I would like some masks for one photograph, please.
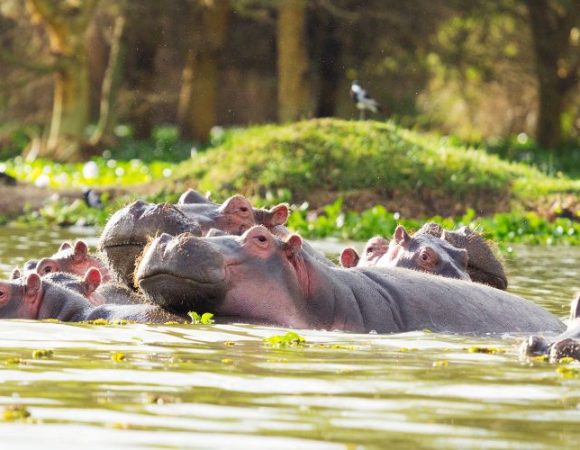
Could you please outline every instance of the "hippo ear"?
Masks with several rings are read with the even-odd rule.
[[[178,205],[191,204],[210,203],[209,199],[205,196],[198,192],[192,189],[189,189],[181,195],[177,203]]]
[[[36,271],[40,276],[45,275],[49,273],[57,272],[61,271],[56,261],[50,258],[44,258],[39,261],[36,267]]]
[[[302,238],[298,235],[292,233],[284,243],[284,249],[286,254],[289,258],[293,257],[301,250],[302,246]]]
[[[102,281],[102,276],[100,271],[96,267],[92,267],[87,270],[84,276],[83,281],[87,288],[87,294],[93,293],[100,285]]]
[[[22,275],[20,269],[17,267],[13,269],[10,276],[10,279],[14,280],[15,279],[21,278]]]
[[[393,238],[397,244],[403,247],[407,247],[409,245],[411,238],[405,229],[402,225],[398,225],[395,230]]]
[[[80,240],[75,243],[74,250],[73,259],[76,261],[82,261],[87,258],[88,251],[88,247],[87,245],[84,241]]]
[[[244,217],[248,217],[253,214],[252,207],[251,203],[242,195],[236,195],[227,199],[222,205],[219,209],[223,212],[227,214],[235,214]]]
[[[283,225],[287,222],[289,215],[289,209],[288,204],[283,203],[272,207],[269,211],[270,215],[268,224],[265,225],[272,227],[279,225]]]
[[[465,249],[457,249],[456,255],[457,255],[456,259],[460,265],[462,269],[467,270],[468,263],[469,257],[468,251]]]
[[[59,251],[67,250],[72,248],[72,246],[68,241],[64,241],[59,248]]]
[[[355,249],[351,247],[346,247],[348,248],[343,249],[340,256],[340,260],[341,266],[345,268],[349,268],[356,267],[360,259],[359,255]]]
[[[35,303],[42,289],[42,283],[39,275],[35,273],[30,273],[26,279],[25,294],[25,300],[30,303]]]
[[[439,261],[439,256],[433,248],[429,247],[425,247],[420,250],[417,260],[417,264],[422,270],[426,271],[430,271],[436,266]]]

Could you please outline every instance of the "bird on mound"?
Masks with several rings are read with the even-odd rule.
[[[364,121],[365,117],[365,111],[370,111],[374,113],[381,111],[381,107],[377,101],[370,96],[366,90],[361,87],[357,80],[352,82],[351,89],[351,97],[355,103],[360,112],[359,118]]]

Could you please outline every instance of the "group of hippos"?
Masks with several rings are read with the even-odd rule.
[[[552,361],[564,356],[580,356],[580,305],[578,298],[573,302],[570,321],[567,328],[560,320],[536,304],[505,291],[508,283],[503,267],[486,241],[477,233],[466,227],[451,231],[429,222],[411,236],[401,225],[397,227],[391,240],[376,236],[370,240],[360,256],[352,247],[342,250],[339,266],[314,249],[310,244],[285,226],[289,213],[288,204],[279,204],[269,209],[255,208],[243,195],[235,195],[220,204],[193,190],[187,190],[176,204],[154,204],[138,201],[124,207],[111,216],[100,237],[99,255],[91,254],[85,241],[66,242],[50,257],[29,261],[21,268],[14,269],[10,280],[0,281],[0,318],[53,319],[64,321],[125,320],[148,323],[183,322],[189,311],[213,313],[218,323],[239,322],[301,328],[390,333],[429,329],[434,332],[480,335],[504,333],[547,333],[557,337],[550,341],[538,336],[531,336],[522,344],[523,354],[549,354]]]

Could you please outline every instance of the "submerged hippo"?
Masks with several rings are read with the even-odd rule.
[[[124,286],[117,283],[105,282],[99,269],[93,267],[88,270],[82,278],[72,274],[61,272],[52,272],[41,276],[51,282],[62,285],[74,291],[79,293],[89,300],[90,303],[96,306],[103,304],[126,304],[128,305],[144,303],[144,299],[136,293]]]
[[[375,266],[382,256],[387,252],[389,244],[388,240],[381,236],[376,236],[368,240],[363,250],[362,255],[359,255],[355,249],[351,247],[346,248],[341,252],[340,259],[341,266],[345,268],[357,267],[366,267]]]
[[[129,286],[133,286],[133,275],[135,268],[135,263],[149,240],[157,235],[164,233],[175,235],[186,232],[201,236],[213,228],[232,234],[240,234],[257,223],[272,227],[284,224],[288,216],[288,205],[280,204],[268,210],[253,207],[245,197],[238,195],[228,198],[222,205],[214,203],[195,191],[190,190],[183,194],[176,205],[165,204],[159,205],[137,201],[116,212],[106,224],[100,239],[100,250],[105,256],[108,264],[117,275],[117,279]]]
[[[188,233],[174,237],[164,234],[153,240],[144,253],[136,272],[136,281],[146,296],[159,305],[182,313],[191,310],[211,312],[226,320],[256,322],[298,328],[317,328],[364,332],[374,330],[383,333],[429,329],[433,331],[472,334],[545,331],[561,331],[565,327],[558,319],[537,305],[516,296],[486,286],[398,268],[362,268],[344,269],[325,265],[303,250],[300,235],[291,235],[284,241],[273,235],[264,226],[254,226],[240,237],[224,236],[200,238]]]
[[[507,280],[503,267],[485,240],[478,234],[465,227],[455,231],[444,230],[441,226],[435,223],[427,223],[411,237],[401,225],[396,228],[393,238],[390,242],[384,238],[376,237],[368,241],[361,258],[354,248],[347,248],[342,251],[340,258],[342,267],[402,267],[431,273],[448,277],[469,280],[489,285],[503,290],[507,289]]]
[[[438,224],[432,222],[426,224],[414,234],[414,237],[423,234],[429,234],[447,241],[455,247],[467,250],[469,256],[467,267],[467,271],[472,281],[479,283],[486,284],[502,290],[506,290],[508,285],[508,281],[502,264],[499,259],[495,254],[490,243],[483,238],[479,233],[475,232],[468,227],[463,227],[454,231],[445,230]]]
[[[550,362],[555,363],[564,357],[571,357],[580,361],[580,293],[571,304],[570,319],[568,325],[567,330],[550,341],[541,336],[531,336],[524,341],[520,347],[520,353],[522,356],[549,355]]]
[[[152,204],[141,201],[136,201],[116,212],[108,221],[101,235],[99,247],[114,275],[117,280],[131,287],[136,260],[142,252],[149,239],[160,233],[179,234],[185,232],[201,235],[201,230],[198,223],[190,219],[181,211],[173,205],[165,204]]]
[[[427,233],[418,233],[411,237],[402,225],[398,225],[390,242],[387,252],[380,259],[377,265],[397,267],[419,270],[451,278],[471,280],[467,272],[468,258],[467,250],[455,247],[446,241]]]
[[[459,249],[442,239],[426,233],[416,234],[412,237],[407,233],[403,226],[398,225],[394,233],[393,238],[390,242],[384,238],[377,236],[368,241],[360,259],[355,249],[349,247],[343,250],[340,257],[341,265],[346,268],[355,267],[398,267],[417,270],[451,278],[470,280],[467,270],[468,254],[465,249]]]
[[[41,278],[36,272],[15,280],[0,281],[0,319],[29,319],[33,320],[54,319],[73,322],[100,319],[113,320],[127,320],[139,322],[147,322],[162,323],[170,321],[182,321],[181,317],[166,312],[154,305],[105,305],[95,306],[89,303],[87,299],[80,294],[60,284],[52,282],[47,278]]]
[[[111,279],[108,269],[103,261],[99,258],[89,253],[88,245],[83,240],[79,240],[73,245],[65,241],[60,247],[58,252],[48,258],[44,258],[38,261],[35,268],[36,272],[42,275],[54,272],[64,272],[74,274],[80,276],[84,276],[88,269],[94,267],[100,270],[103,281],[106,282]]]

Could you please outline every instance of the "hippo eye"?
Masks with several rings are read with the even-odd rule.
[[[261,242],[263,243],[267,241],[267,238],[265,236],[261,235],[260,235],[256,237],[258,238],[257,239]]]
[[[242,206],[241,208],[240,206],[240,211],[245,212],[249,211],[248,210],[248,208],[244,206]]]
[[[44,274],[47,274],[52,272],[52,269],[51,268],[47,266],[47,267],[44,268],[43,271]]]

